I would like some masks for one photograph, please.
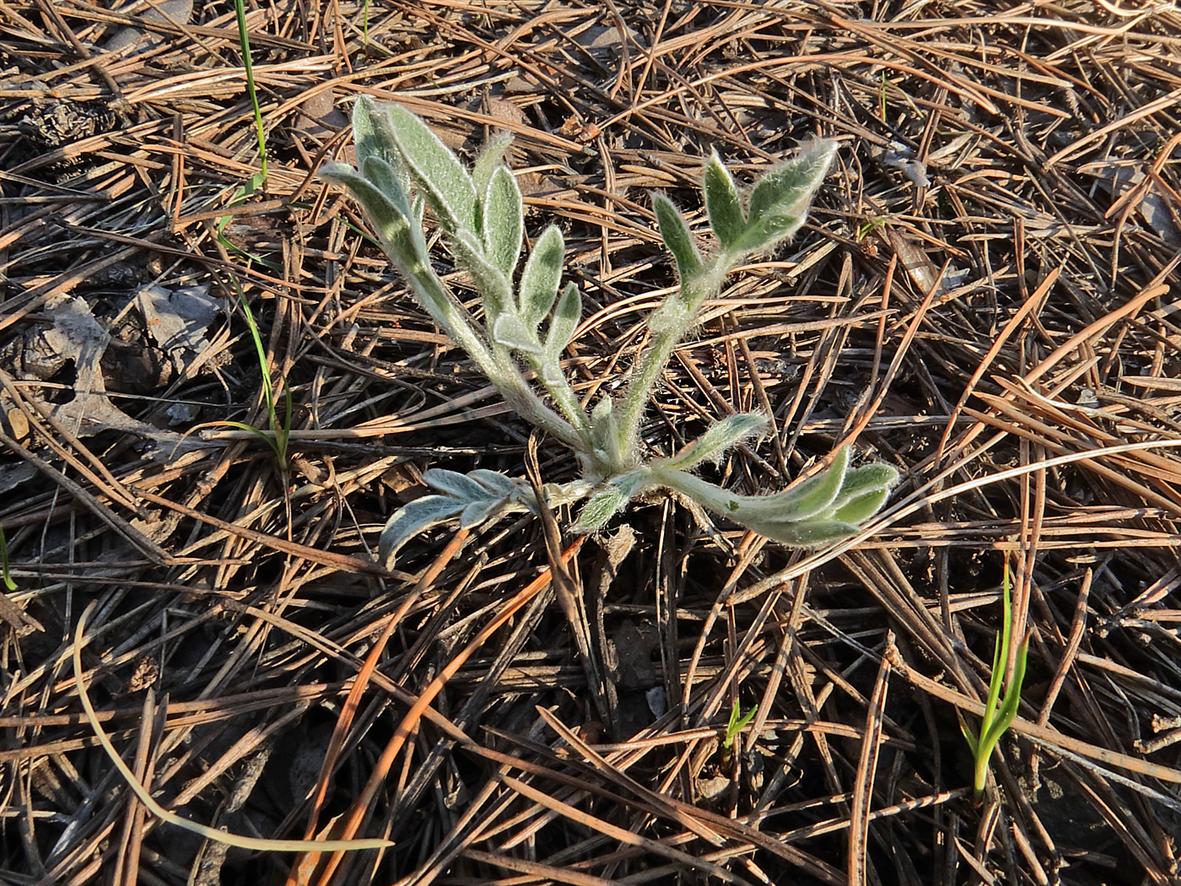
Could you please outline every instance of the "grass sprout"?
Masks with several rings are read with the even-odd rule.
[[[252,54],[247,26],[244,0],[235,0],[235,12],[238,26],[239,42],[247,84],[247,92],[251,102],[256,133],[257,151],[261,169],[256,173],[257,178],[256,187],[261,187],[266,181],[268,173],[266,147],[266,134],[253,73]],[[250,182],[256,182],[253,176]]]
[[[1006,559],[1003,577],[1003,605],[1002,630],[996,639],[988,694],[978,736],[964,725],[964,735],[974,756],[974,774],[973,787],[976,798],[982,796],[985,790],[991,756],[1000,739],[1016,718],[1027,664],[1028,638],[1017,651],[1013,674],[1005,687],[1005,674],[1012,642],[1013,616],[1009,567]]]
[[[0,580],[8,591],[15,591],[18,587],[10,575],[10,568],[9,553],[4,529],[0,525]]]
[[[197,428],[224,427],[247,432],[266,443],[273,452],[280,473],[285,475],[289,465],[288,456],[293,407],[293,403],[289,385],[285,381],[282,387],[283,403],[283,413],[281,419],[270,368],[261,334],[253,313],[244,295],[239,290],[238,301],[248,328],[260,369],[262,397],[267,417],[268,430],[264,430],[245,422],[223,419],[204,423]]]
[[[740,703],[736,700],[731,709],[725,733],[722,742],[722,747],[727,752],[731,750],[737,737],[754,718],[758,710],[757,706],[753,707],[743,715],[741,711]]]
[[[247,26],[244,0],[235,0],[235,13],[238,27],[239,45],[245,71],[247,91],[251,104],[256,137],[257,155],[261,166],[244,184],[239,187],[230,200],[228,206],[233,207],[238,205],[261,190],[265,186],[268,175],[266,140],[266,133],[253,72],[252,54]],[[215,226],[216,233],[230,249],[234,247],[221,236],[233,217],[228,214],[217,219]]]

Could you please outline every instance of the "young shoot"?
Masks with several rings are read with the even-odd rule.
[[[754,718],[758,711],[758,707],[754,706],[744,714],[741,713],[740,703],[736,700],[733,704],[722,743],[723,749],[728,752],[731,750],[737,737],[749,724]]]
[[[974,794],[978,799],[985,791],[991,756],[1000,739],[1016,718],[1026,669],[1028,652],[1028,638],[1017,651],[1013,674],[1009,680],[1002,700],[1002,689],[1012,641],[1013,617],[1009,568],[1006,559],[1003,576],[1003,602],[1002,629],[996,638],[989,690],[978,736],[964,725],[964,735],[974,756]]]
[[[0,583],[2,583],[5,589],[11,592],[17,590],[17,586],[11,577],[9,569],[9,555],[6,538],[3,527],[4,526],[0,526]]]
[[[582,479],[546,489],[551,506],[585,500],[573,529],[583,533],[598,530],[637,496],[663,489],[672,491],[706,509],[790,546],[814,547],[852,535],[883,506],[899,474],[884,463],[852,467],[848,447],[835,452],[827,468],[784,492],[762,496],[736,495],[693,474],[694,469],[763,430],[767,417],[757,413],[738,414],[720,421],[674,456],[651,459],[641,435],[645,412],[676,345],[695,327],[702,307],[719,292],[726,277],[738,263],[776,248],[799,230],[835,155],[836,142],[816,139],[757,180],[744,194],[716,152],[704,164],[702,187],[715,246],[703,253],[680,210],[666,197],[655,193],[652,203],[661,236],[675,262],[679,285],[648,318],[649,338],[618,401],[605,394],[587,411],[563,370],[562,357],[581,319],[581,296],[575,283],[562,281],[565,240],[557,225],[546,226],[523,258],[525,216],[521,190],[504,161],[507,140],[493,139],[470,169],[415,114],[396,104],[381,105],[361,96],[352,113],[357,165],[328,164],[320,175],[346,189],[363,208],[380,244],[420,305],[469,357],[518,415],[573,451],[582,471]],[[405,541],[435,524],[454,520],[468,528],[510,512],[533,509],[537,504],[528,482],[483,469],[464,475],[434,469],[423,478],[436,493],[412,502],[391,517],[380,538],[381,557],[388,567]],[[450,291],[432,265],[423,223],[428,207],[448,251],[480,296],[483,318],[479,322]]]

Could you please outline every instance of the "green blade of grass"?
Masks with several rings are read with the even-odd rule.
[[[235,11],[238,27],[240,47],[247,81],[247,90],[251,103],[255,126],[261,178],[258,185],[265,184],[267,176],[266,135],[253,74],[252,56],[247,26],[244,0],[235,0]]]
[[[975,758],[974,773],[974,792],[978,798],[985,789],[988,769],[992,754],[1000,739],[1016,718],[1027,665],[1028,639],[1023,643],[1017,655],[1013,674],[1007,685],[1002,700],[1002,686],[1012,641],[1013,620],[1011,587],[1008,563],[1006,559],[1002,584],[1002,629],[994,645],[994,655],[988,695],[978,737],[964,727],[964,736]]]
[[[5,533],[2,526],[0,526],[0,576],[7,591],[15,591],[17,587],[10,574],[9,567],[9,555]]]

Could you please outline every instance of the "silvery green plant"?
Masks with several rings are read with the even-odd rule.
[[[848,447],[836,452],[828,468],[783,493],[759,496],[737,495],[697,477],[692,471],[765,428],[767,418],[755,412],[735,415],[718,422],[673,457],[646,459],[640,432],[645,409],[676,345],[693,329],[702,306],[719,292],[726,276],[742,259],[771,250],[799,230],[835,153],[835,142],[816,139],[759,179],[744,198],[716,151],[705,164],[703,180],[706,208],[717,248],[703,254],[683,215],[667,197],[656,193],[652,200],[662,239],[675,261],[680,286],[648,318],[650,337],[618,401],[604,394],[588,413],[563,371],[560,360],[581,318],[581,298],[575,283],[560,285],[565,247],[561,229],[551,224],[537,237],[522,266],[524,207],[517,181],[504,163],[508,139],[492,139],[470,169],[415,115],[397,104],[379,105],[362,96],[355,105],[353,122],[357,167],[330,163],[320,174],[345,187],[362,206],[382,246],[422,307],[471,359],[519,415],[575,452],[583,478],[544,489],[550,507],[584,500],[574,528],[583,533],[599,529],[636,497],[659,489],[670,490],[692,506],[720,514],[766,536],[792,546],[813,547],[848,536],[882,507],[899,475],[884,463],[851,468]],[[423,474],[434,493],[411,502],[390,517],[380,539],[381,558],[388,566],[404,541],[431,526],[451,520],[469,528],[507,513],[536,510],[536,497],[529,484],[486,469],[464,474],[436,469]],[[441,230],[445,246],[481,297],[482,321],[473,316],[442,281],[431,262],[423,227],[426,207]]]

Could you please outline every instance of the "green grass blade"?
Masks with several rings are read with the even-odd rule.
[[[7,591],[15,591],[17,587],[10,574],[9,567],[9,555],[5,533],[2,526],[0,526],[0,576]]]
[[[265,183],[267,176],[266,137],[257,91],[253,75],[252,57],[247,26],[244,0],[235,0],[235,11],[238,27],[240,47],[247,81],[247,91],[251,102],[255,126],[261,178],[260,184]]]

